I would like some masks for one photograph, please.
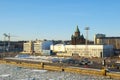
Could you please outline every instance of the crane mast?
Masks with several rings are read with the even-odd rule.
[[[11,38],[10,33],[8,34],[4,33],[3,36],[4,34],[4,51],[7,51],[5,50],[9,51],[10,49],[10,36]],[[8,39],[8,45],[6,49],[6,46],[6,36]]]

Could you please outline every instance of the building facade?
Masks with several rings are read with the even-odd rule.
[[[72,56],[77,55],[81,57],[97,57],[101,58],[104,57],[108,57],[113,56],[113,46],[111,45],[88,45],[87,49],[86,50],[86,45],[61,45],[61,48],[60,45],[51,45],[51,49],[54,53],[54,51],[57,52],[58,57],[59,56]]]
[[[63,44],[57,44],[55,45],[51,45],[50,48],[52,51],[56,53],[61,52],[65,52],[66,50],[65,49],[65,45]]]
[[[95,34],[94,37],[94,44],[99,44],[99,43],[98,39],[101,38],[105,37],[104,38],[107,36],[104,34]]]
[[[0,41],[0,52],[19,52],[23,51],[23,44],[27,41],[9,41],[11,42],[5,41]]]
[[[23,53],[33,54],[34,53],[39,54],[43,54],[43,50],[51,50],[50,49],[50,45],[54,44],[53,43],[52,41],[45,41],[38,40],[34,41],[30,41],[26,43],[24,43],[24,49]],[[45,52],[46,51],[44,51],[44,52]]]
[[[27,41],[29,42],[25,42],[23,46],[23,53],[32,53],[33,47],[33,41]]]
[[[80,29],[79,31],[78,25],[75,32],[71,37],[71,44],[74,45],[81,44],[85,44],[85,40],[83,35],[80,34]]]
[[[96,44],[100,44],[113,45],[114,50],[115,54],[120,54],[120,37],[111,37],[101,36],[99,37],[95,35],[94,43]]]

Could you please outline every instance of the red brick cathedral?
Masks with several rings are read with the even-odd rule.
[[[78,26],[77,27],[75,32],[74,35],[71,36],[71,43],[72,45],[85,44],[85,40],[83,35],[80,35],[80,32]]]

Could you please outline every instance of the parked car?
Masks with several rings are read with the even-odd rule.
[[[52,61],[54,63],[59,63],[60,61],[60,59],[58,58],[53,58]]]
[[[79,64],[82,65],[89,65],[93,62],[89,61],[86,57],[85,59],[81,60]]]
[[[71,58],[67,59],[62,60],[62,63],[74,64],[75,64],[75,60]]]

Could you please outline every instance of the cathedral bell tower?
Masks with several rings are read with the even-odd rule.
[[[76,28],[75,35],[74,33],[75,37],[80,37],[80,32],[78,26]]]

